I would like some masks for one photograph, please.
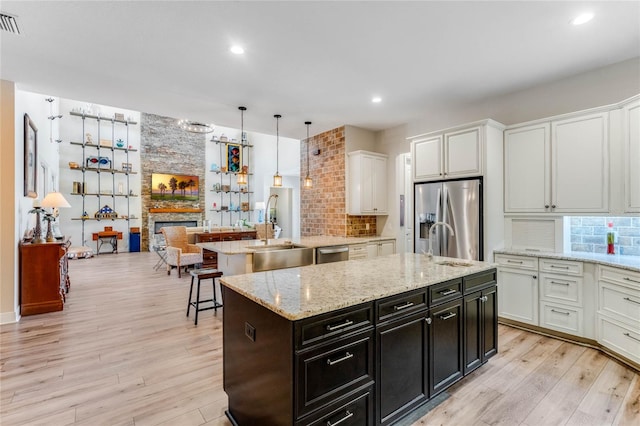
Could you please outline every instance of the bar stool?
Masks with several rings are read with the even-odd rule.
[[[195,309],[195,326],[198,322],[198,312],[213,309],[217,312],[217,308],[223,307],[222,303],[217,302],[215,287],[215,279],[220,277],[224,274],[216,269],[210,268],[208,269],[194,269],[190,271],[191,279],[187,312],[186,316],[189,317],[190,308],[192,305]],[[206,279],[212,279],[213,295],[212,299],[200,300],[200,285],[201,281]],[[192,302],[192,293],[195,278],[197,278],[197,283],[196,300]],[[208,302],[213,302],[213,305],[205,307],[199,307],[200,303],[205,303]]]

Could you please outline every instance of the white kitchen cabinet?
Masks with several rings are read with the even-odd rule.
[[[395,240],[382,240],[378,241],[371,241],[366,244],[367,253],[367,257],[370,258],[380,256],[390,255],[395,253]]]
[[[538,259],[530,257],[496,254],[495,261],[499,264],[498,273],[498,316],[520,322],[537,326],[539,322],[538,308],[539,304],[538,287]]]
[[[564,119],[548,120],[524,126],[512,126],[505,131],[505,213],[599,213],[609,211],[609,163],[608,112],[597,112]]]
[[[348,154],[348,165],[347,182],[348,192],[347,213],[351,215],[388,215],[387,200],[387,155],[365,151],[355,151]]]
[[[483,126],[474,126],[473,127],[437,134],[430,134],[412,138],[412,150],[414,181],[424,181],[475,176],[480,176],[483,172]]]
[[[623,107],[623,132],[624,154],[624,176],[625,198],[624,211],[627,213],[633,213],[640,212],[640,100],[636,100]]]

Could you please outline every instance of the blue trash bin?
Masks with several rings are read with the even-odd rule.
[[[140,232],[135,232],[131,231],[129,237],[129,252],[140,252]]]

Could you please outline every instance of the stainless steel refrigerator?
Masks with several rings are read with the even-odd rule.
[[[483,260],[482,205],[482,178],[426,183],[416,183],[414,188],[415,224],[415,253],[427,253],[429,249],[429,239],[433,238],[432,245],[433,255],[473,260]],[[446,226],[438,225],[430,232],[431,226],[437,222],[445,222],[453,228],[453,236]]]

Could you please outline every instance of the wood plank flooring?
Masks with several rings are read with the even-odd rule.
[[[157,258],[155,253],[122,253],[70,261],[71,289],[63,312],[24,317],[19,323],[0,326],[0,422],[1,426],[24,425],[165,425],[180,426],[203,425],[230,425],[224,415],[227,399],[222,387],[222,310],[200,312],[198,327],[186,314],[190,276],[152,270]],[[501,325],[499,329],[500,352],[486,364],[450,389],[450,397],[414,425],[640,425],[640,378],[638,374],[595,350]],[[201,288],[208,291],[203,297],[210,295],[211,287],[208,283]]]

